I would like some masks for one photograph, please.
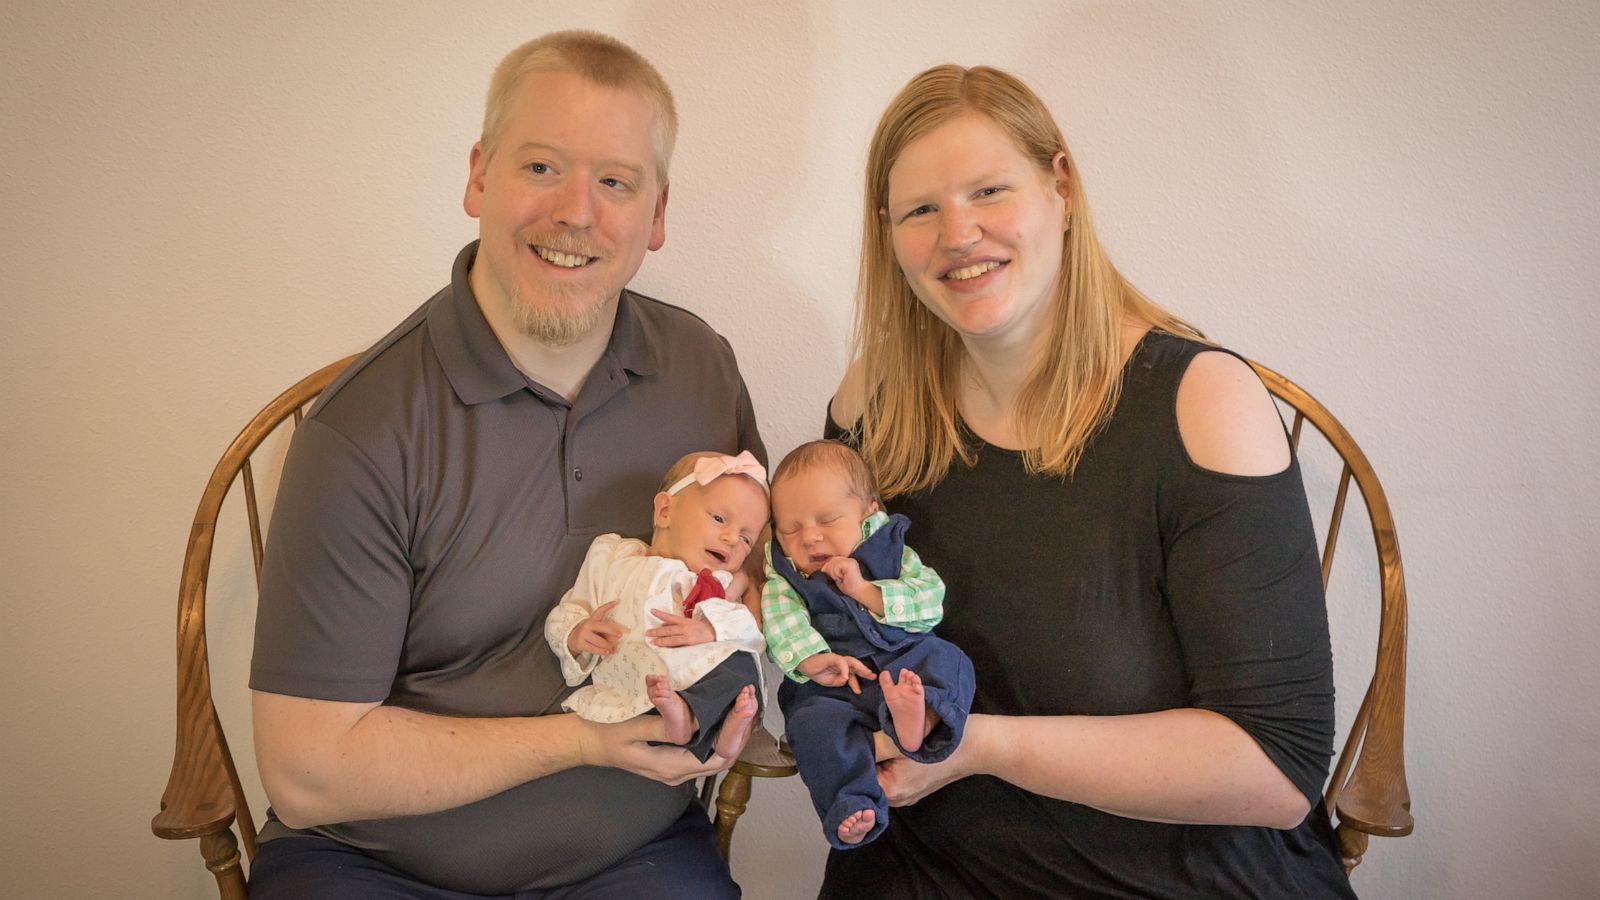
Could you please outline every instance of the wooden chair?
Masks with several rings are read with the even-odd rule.
[[[179,589],[177,641],[177,720],[175,754],[167,786],[151,826],[155,836],[170,840],[199,839],[201,855],[217,881],[220,896],[231,900],[248,896],[239,849],[241,841],[247,858],[253,862],[257,852],[257,829],[213,697],[206,634],[207,589],[219,513],[235,482],[242,481],[251,546],[258,588],[263,549],[260,509],[252,457],[270,435],[291,417],[297,426],[309,405],[355,357],[351,356],[317,370],[288,389],[257,414],[231,443],[214,470],[202,496],[188,540]],[[765,729],[759,729],[725,780],[715,806],[718,845],[726,859],[733,830],[750,796],[750,777],[776,777],[795,773],[793,762]],[[709,805],[716,779],[704,779],[701,800]]]
[[[1322,582],[1327,588],[1350,483],[1354,480],[1363,497],[1371,525],[1377,559],[1380,602],[1374,670],[1335,765],[1325,795],[1327,807],[1335,818],[1338,844],[1347,873],[1360,863],[1371,836],[1402,837],[1414,830],[1403,753],[1407,621],[1405,584],[1393,518],[1379,480],[1357,443],[1323,405],[1298,386],[1266,366],[1250,362],[1273,396],[1295,411],[1290,438],[1298,453],[1304,423],[1309,421],[1343,462],[1321,558]]]

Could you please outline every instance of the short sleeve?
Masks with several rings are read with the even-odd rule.
[[[410,610],[412,574],[406,551],[407,524],[400,494],[351,441],[314,417],[300,424],[286,459],[265,548],[250,684],[253,690],[354,703],[382,701],[389,695],[398,668]]]
[[[1297,462],[1283,472],[1265,477],[1230,476],[1188,466],[1186,474],[1168,491],[1171,501],[1165,515],[1166,588],[1190,686],[1192,706],[1224,714],[1245,730],[1315,807],[1319,802],[1332,751],[1334,703],[1330,641],[1315,538]]]

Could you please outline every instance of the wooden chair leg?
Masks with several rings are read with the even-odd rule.
[[[726,774],[719,789],[716,804],[717,813],[716,826],[718,849],[725,861],[730,859],[732,834],[739,818],[746,810],[751,794],[751,776],[733,769]]]
[[[204,835],[201,838],[201,851],[207,867],[215,875],[222,900],[247,900],[246,884],[240,864],[240,857],[237,841],[230,828]]]
[[[1336,830],[1336,839],[1343,864],[1348,875],[1359,865],[1368,846],[1369,836],[1365,833],[1341,824]]]

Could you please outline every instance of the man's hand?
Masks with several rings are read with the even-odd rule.
[[[646,630],[644,634],[654,646],[665,647],[677,647],[690,646],[716,641],[715,630],[711,623],[702,618],[698,619],[675,614],[652,608],[651,613],[662,621],[662,625]]]
[[[589,653],[604,657],[615,651],[620,640],[626,631],[622,626],[609,620],[609,614],[620,601],[615,600],[597,607],[592,613],[569,632],[566,642],[568,652],[575,656],[581,653]]]
[[[726,748],[729,737],[736,741],[732,755],[713,753],[702,763],[684,748],[668,745],[651,745],[650,741],[667,741],[666,725],[659,716],[638,716],[623,722],[611,724],[582,722],[586,729],[580,745],[583,764],[617,768],[669,785],[675,785],[726,770],[736,761],[753,728],[754,718],[735,724],[730,717],[722,726],[723,730],[735,728],[737,735],[719,735],[715,743]]]
[[[821,570],[833,579],[839,590],[859,603],[877,616],[883,616],[882,589],[863,577],[858,560],[848,556],[835,556],[822,563]]]
[[[874,675],[870,668],[856,658],[829,652],[813,654],[805,659],[796,667],[798,671],[820,684],[831,687],[835,687],[848,684],[853,693],[860,694],[859,678],[872,679]]]

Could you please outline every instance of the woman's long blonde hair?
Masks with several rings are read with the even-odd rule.
[[[1065,153],[1072,219],[1063,237],[1063,265],[1056,281],[1048,324],[1048,343],[1021,388],[1014,407],[1029,471],[1070,477],[1088,441],[1112,414],[1121,389],[1120,324],[1130,316],[1163,331],[1200,338],[1198,331],[1150,301],[1116,270],[1096,237],[1079,172],[1058,126],[1039,98],[1017,78],[996,68],[941,65],[920,73],[907,84],[885,110],[871,141],[865,179],[862,249],[853,350],[865,367],[867,402],[860,421],[861,447],[885,498],[929,488],[941,481],[957,455],[969,466],[977,460],[957,426],[958,386],[964,351],[959,335],[918,300],[900,271],[893,249],[890,223],[879,211],[887,208],[889,173],[905,147],[962,113],[978,112],[996,123],[1043,172],[1050,173],[1056,153]]]

